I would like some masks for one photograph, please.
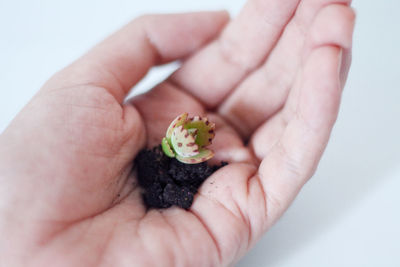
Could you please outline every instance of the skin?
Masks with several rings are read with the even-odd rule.
[[[350,53],[355,15],[346,0],[249,0],[237,18],[230,21],[226,12],[209,12],[173,15],[149,15],[136,19],[50,79],[0,136],[0,266],[160,266],[160,260],[163,266],[229,266],[246,253],[283,213],[315,170],[326,145],[337,116],[342,91],[350,64]],[[139,150],[160,143],[171,120],[184,111],[192,115],[206,115],[217,124],[216,136],[211,147],[216,153],[212,161],[226,160],[231,163],[214,174],[202,185],[189,212],[176,208],[146,211],[141,201],[140,190],[136,185],[132,162]],[[177,59],[183,60],[181,68],[169,78],[144,95],[125,101],[126,94],[153,66]]]

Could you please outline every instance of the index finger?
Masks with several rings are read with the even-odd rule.
[[[89,84],[105,88],[121,103],[129,91],[147,72],[154,65],[161,64],[181,58],[191,53],[218,34],[229,18],[228,13],[224,11],[217,12],[201,12],[181,14],[146,15],[136,19],[96,46],[85,55],[53,77],[45,87],[56,88],[63,88],[76,85]]]

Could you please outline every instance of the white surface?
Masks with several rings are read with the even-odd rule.
[[[327,151],[315,176],[306,186],[290,209],[278,223],[237,266],[366,266],[400,266],[400,207],[400,144],[399,140],[400,134],[400,89],[398,85],[400,74],[400,33],[398,28],[400,24],[400,2],[396,0],[374,1],[370,0],[354,1],[358,16],[354,46],[354,60],[349,81],[346,87],[340,116]],[[50,1],[12,1],[0,0],[0,132],[4,129],[12,118],[51,75],[83,53],[100,40],[135,16],[150,12],[173,12],[194,10],[226,8],[235,14],[245,1],[219,0],[186,1],[182,0],[112,1],[80,1],[76,0]],[[168,73],[170,67],[152,72],[141,87],[146,88]]]

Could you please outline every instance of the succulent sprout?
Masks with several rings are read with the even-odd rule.
[[[183,113],[173,120],[168,129],[165,136],[162,140],[162,148],[165,154],[169,157],[174,157],[179,161],[188,164],[194,164],[203,162],[208,160],[214,156],[214,152],[206,148],[205,147],[211,144],[215,134],[215,124],[209,121],[208,119],[197,116],[188,119],[188,113]]]

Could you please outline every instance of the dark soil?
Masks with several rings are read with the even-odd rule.
[[[228,163],[222,161],[221,164],[216,166],[210,166],[205,162],[197,164],[185,164],[178,161],[174,158],[167,157],[162,151],[161,145],[149,150],[142,150],[138,155],[135,161],[137,166],[138,182],[140,186],[144,189],[143,198],[145,204],[147,208],[167,208],[173,206],[177,206],[188,210],[192,204],[194,197],[202,183],[214,172]]]

